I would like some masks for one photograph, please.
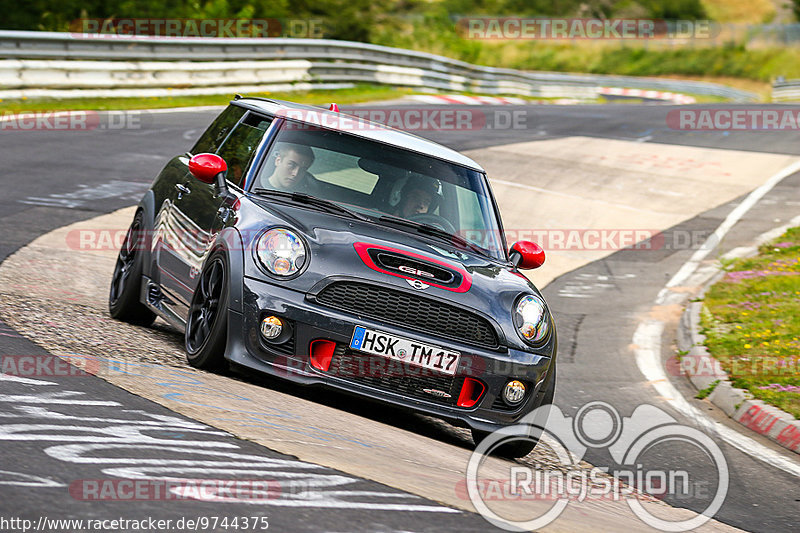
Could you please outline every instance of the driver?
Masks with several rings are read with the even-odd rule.
[[[404,218],[408,218],[418,214],[425,214],[432,213],[436,208],[438,204],[438,182],[427,178],[415,176],[410,176],[401,191],[400,199],[395,210],[394,214]]]
[[[268,179],[269,186],[277,190],[296,190],[306,176],[307,170],[314,162],[314,153],[308,146],[286,143],[277,147],[276,151],[275,166],[274,170]]]

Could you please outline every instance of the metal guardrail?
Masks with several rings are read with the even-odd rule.
[[[777,102],[786,101],[800,101],[800,79],[796,79],[794,80],[783,80],[774,82],[772,89],[772,100]]]
[[[0,84],[25,88],[41,88],[50,86],[43,71],[91,70],[93,62],[193,62],[201,72],[202,62],[223,62],[309,61],[308,75],[300,77],[306,82],[375,82],[441,90],[457,90],[487,93],[533,96],[552,95],[557,87],[623,87],[717,96],[736,101],[751,101],[759,98],[755,94],[712,83],[654,78],[521,71],[475,65],[432,54],[363,43],[318,39],[268,38],[160,38],[145,36],[94,35],[46,32],[0,31],[0,72],[5,62],[9,73],[10,60],[19,60],[16,85],[10,82],[12,75],[0,76]],[[170,79],[159,84],[155,79],[148,81],[147,87],[168,87]],[[36,61],[59,60],[61,65],[44,67]],[[87,80],[83,86],[73,83],[70,87],[97,88]],[[219,86],[232,85],[222,77],[214,82]],[[132,70],[147,70],[148,64],[138,63]],[[24,75],[39,68],[40,75]],[[74,82],[82,76],[70,76]],[[121,82],[122,87],[132,86]]]

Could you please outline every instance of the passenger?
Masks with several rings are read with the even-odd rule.
[[[396,206],[394,214],[404,218],[408,218],[415,215],[432,213],[436,208],[438,204],[439,194],[439,185],[437,181],[430,178],[411,176],[403,186],[400,196],[400,200]]]
[[[308,146],[292,144],[284,144],[276,148],[275,167],[267,181],[270,187],[277,190],[284,190],[295,191],[302,184],[307,174],[307,169],[314,163],[314,153]]]
[[[233,157],[228,163],[228,175],[227,173],[228,180],[240,186],[241,186],[241,182],[243,173],[243,167],[241,161],[237,158]]]

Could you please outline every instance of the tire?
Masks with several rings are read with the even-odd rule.
[[[110,315],[116,319],[140,326],[150,326],[157,316],[139,300],[143,269],[143,250],[146,245],[144,230],[144,218],[141,211],[136,214],[123,242],[117,260],[112,278],[108,299]]]
[[[494,448],[491,452],[492,455],[508,459],[516,459],[525,457],[535,448],[538,443],[538,439],[531,437],[529,439],[523,440],[518,440],[503,444]],[[476,446],[484,439],[488,437],[491,433],[472,429],[472,436]]]
[[[188,363],[194,367],[209,370],[219,370],[225,367],[224,353],[227,341],[229,278],[226,255],[221,252],[215,252],[208,259],[202,271],[189,308],[185,334],[185,345]]]
[[[492,450],[492,454],[501,457],[509,459],[514,459],[523,458],[533,451],[538,443],[538,437],[530,436],[524,440],[517,440],[498,446]],[[554,399],[555,387],[555,365],[553,367],[549,382],[541,400],[537,408],[546,405],[552,405]],[[484,431],[477,430],[473,428],[471,431],[474,443],[476,446],[491,434]],[[548,411],[542,416],[537,416],[533,424],[535,427],[542,428],[546,427]]]

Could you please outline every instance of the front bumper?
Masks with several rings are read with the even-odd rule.
[[[305,294],[274,283],[244,277],[243,305],[244,313],[229,311],[227,358],[235,364],[305,385],[322,385],[433,416],[484,431],[491,431],[514,423],[541,404],[544,392],[554,378],[549,371],[555,353],[533,353],[502,347],[496,350],[477,347],[387,324],[380,321],[329,308],[307,299]],[[349,350],[349,342],[357,325],[457,351],[462,354],[455,376],[448,376],[380,357]],[[262,340],[259,330],[260,319],[268,315],[279,316],[290,324],[292,332],[288,340],[277,345]],[[310,365],[310,343],[318,338],[336,342],[336,348],[330,368],[325,372]],[[509,378],[525,382],[529,390],[521,404],[512,408],[504,403],[499,395]],[[480,381],[486,388],[472,407],[458,406],[459,394],[467,378]]]

